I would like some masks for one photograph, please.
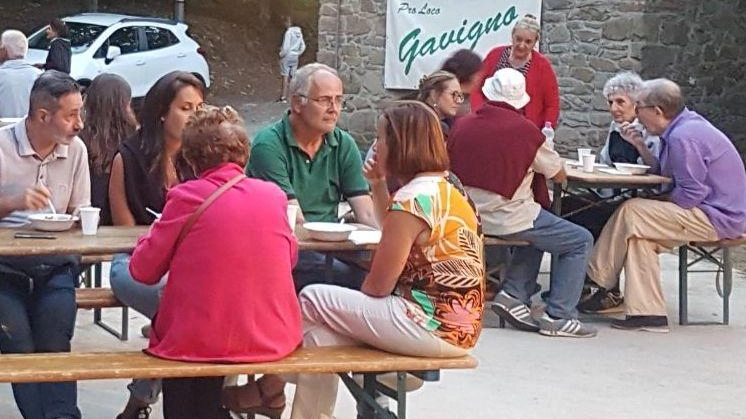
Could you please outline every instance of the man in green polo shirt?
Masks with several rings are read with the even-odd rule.
[[[288,196],[289,202],[300,206],[297,222],[314,221],[338,222],[337,207],[342,200],[346,199],[352,208],[357,222],[377,227],[368,184],[362,174],[362,160],[356,144],[350,135],[336,126],[343,102],[343,85],[335,70],[323,64],[313,63],[298,69],[289,87],[290,111],[279,121],[259,132],[254,140],[247,172],[250,176],[276,183]],[[330,273],[326,271],[324,255],[305,251],[300,257],[294,273],[297,289],[312,283],[323,282],[358,288],[362,282],[365,272],[353,265],[348,265],[336,260]]]

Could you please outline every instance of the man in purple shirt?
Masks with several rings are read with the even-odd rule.
[[[746,233],[746,172],[742,160],[732,143],[725,135],[700,115],[687,109],[679,86],[666,78],[646,81],[636,103],[637,116],[649,134],[661,136],[661,152],[659,165],[652,170],[674,180],[669,186],[670,200],[664,201],[634,198],[624,203],[614,214],[604,228],[592,252],[587,271],[589,278],[602,287],[609,288],[617,283],[620,272],[624,268],[626,277],[625,288],[626,318],[612,322],[612,327],[621,329],[669,332],[665,300],[661,286],[658,254],[689,241],[711,241],[739,237]]]

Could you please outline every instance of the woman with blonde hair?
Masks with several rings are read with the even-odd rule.
[[[429,75],[425,76],[420,80],[418,92],[416,94],[416,100],[420,101],[431,107],[433,111],[437,114],[445,140],[447,140],[449,131],[454,119],[459,112],[460,108],[464,101],[464,96],[458,78],[453,74],[447,71],[439,70]]]
[[[524,109],[525,117],[541,129],[547,123],[556,128],[559,116],[559,92],[557,78],[550,62],[546,57],[534,49],[539,41],[541,28],[536,17],[527,13],[514,26],[511,33],[511,45],[499,46],[490,51],[483,61],[483,73],[480,81],[470,95],[472,110],[478,110],[487,100],[482,90],[485,81],[499,70],[505,68],[512,68],[520,72],[526,78],[526,90],[531,99]]]

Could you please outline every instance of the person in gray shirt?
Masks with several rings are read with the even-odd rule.
[[[17,30],[5,30],[0,37],[0,118],[18,118],[23,117],[28,113],[30,94],[33,83],[42,71],[24,61],[28,48],[28,41],[25,35]]]

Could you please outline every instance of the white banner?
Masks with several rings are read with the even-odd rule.
[[[387,14],[385,76],[385,87],[392,89],[416,89],[422,76],[437,70],[445,60],[456,50],[466,48],[471,49],[483,57],[494,47],[509,44],[512,27],[519,18],[528,13],[540,18],[541,14],[541,0],[388,0]]]

